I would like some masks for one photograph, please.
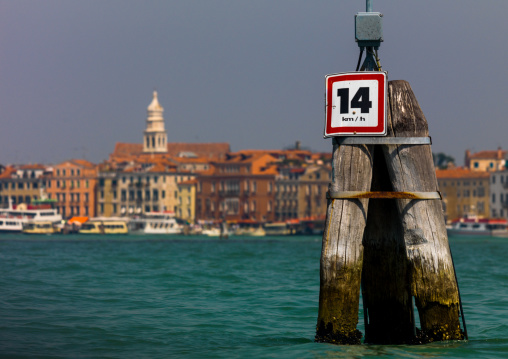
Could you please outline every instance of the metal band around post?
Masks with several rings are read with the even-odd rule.
[[[360,136],[354,137],[349,136],[347,137],[335,137],[338,144],[341,145],[363,145],[361,144],[370,145],[431,145],[432,143],[431,137],[368,137],[364,137]]]
[[[380,191],[376,192],[356,191],[340,191],[334,192],[330,191],[326,193],[328,199],[361,199],[365,198],[386,199],[402,199],[425,200],[435,200],[433,199],[443,200],[440,191],[432,192],[420,192],[410,191],[396,192]]]

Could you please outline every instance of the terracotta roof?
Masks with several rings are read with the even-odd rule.
[[[143,153],[143,144],[120,143],[116,143],[114,151],[110,156],[110,159],[126,158],[128,157],[145,155],[155,157],[159,156],[166,157],[178,157],[179,153],[191,152],[197,155],[195,156],[213,159],[222,158],[226,153],[230,151],[230,147],[229,143],[167,143],[167,153],[163,153],[159,154]]]
[[[96,165],[89,161],[82,159],[74,159],[69,162],[80,165],[84,167],[88,167],[91,168],[96,167]]]
[[[12,167],[8,166],[10,167],[5,167],[5,168],[4,172],[0,174],[0,178],[4,179],[5,178],[11,178],[12,174],[16,173],[16,169],[13,167]]]
[[[471,154],[469,154],[469,158],[472,159],[503,159],[507,156],[508,151],[504,151],[500,149],[496,150],[489,150],[481,151]]]
[[[455,168],[451,169],[442,169],[444,170],[438,169],[436,171],[436,177],[439,179],[446,179],[467,178],[489,178],[490,174],[487,172],[477,171],[473,171],[469,169],[465,168]]]
[[[36,169],[45,170],[46,168],[46,166],[39,164],[26,164],[28,165],[23,165],[19,166],[19,169],[24,170]]]
[[[205,164],[209,162],[210,161],[208,158],[200,157],[170,157],[169,160],[180,163],[196,163]]]

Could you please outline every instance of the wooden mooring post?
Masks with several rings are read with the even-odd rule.
[[[388,138],[395,138],[391,145],[388,140],[383,144],[345,144],[337,137],[333,137],[333,182],[329,185],[327,216],[322,243],[319,304],[316,340],[339,344],[361,344],[361,334],[357,328],[360,297],[362,291],[365,324],[365,342],[381,344],[410,344],[464,339],[466,333],[460,326],[461,303],[455,271],[448,242],[441,201],[434,194],[438,191],[430,144],[397,142],[397,138],[424,138],[429,136],[427,122],[409,84],[404,81],[391,81],[388,85]],[[417,309],[421,328],[416,328],[413,302]]]

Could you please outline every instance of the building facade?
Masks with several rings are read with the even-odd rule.
[[[0,175],[0,207],[4,208],[8,207],[10,202],[14,205],[23,203],[28,205],[34,201],[42,198],[46,196],[45,187],[45,177],[48,173],[45,166],[41,165],[23,165],[19,166],[13,166],[4,168],[4,170]]]
[[[270,222],[274,220],[274,191],[275,177],[277,173],[276,167],[272,165],[277,159],[266,153],[247,154],[233,153],[227,155],[226,160],[212,162],[213,168],[209,173],[202,173],[198,178],[196,194],[196,220],[217,220],[238,221],[247,219],[262,222]]]
[[[479,171],[488,172],[501,171],[506,168],[506,157],[508,152],[502,150],[500,146],[497,150],[491,151],[493,150],[481,151],[472,154],[469,150],[466,150],[465,157],[465,167],[473,171]]]
[[[280,173],[275,184],[276,188],[275,195],[275,221],[285,221],[289,219],[316,218],[325,217],[327,205],[326,194],[331,178],[331,168],[323,165],[309,165],[304,167],[293,167],[280,169]]]
[[[69,160],[53,166],[53,171],[51,175],[46,177],[46,189],[49,199],[56,199],[56,208],[63,218],[70,218],[74,216],[83,216],[92,217],[96,216],[97,165],[85,160]]]
[[[178,183],[178,202],[176,212],[176,216],[190,223],[195,223],[195,213],[196,191],[196,187],[198,182],[195,178],[194,180],[185,181]]]
[[[453,169],[436,170],[436,174],[439,189],[443,198],[442,203],[446,221],[449,222],[454,219],[468,215],[473,215],[482,218],[490,217],[490,202],[489,198],[490,190],[490,173],[487,172],[473,171],[467,168],[451,168]]]
[[[178,183],[194,179],[196,175],[188,172],[179,172],[167,164],[159,163],[131,163],[119,168],[112,168],[108,165],[103,166],[98,174],[97,211],[99,216],[133,216],[153,212],[163,212],[176,214],[179,201],[178,197],[179,193]]]
[[[490,216],[494,218],[504,218],[508,219],[508,170],[503,170],[505,171],[495,172],[490,174]]]

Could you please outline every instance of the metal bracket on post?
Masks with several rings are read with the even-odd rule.
[[[431,137],[366,137],[340,137],[336,136],[336,143],[339,145],[431,145],[432,143]]]

